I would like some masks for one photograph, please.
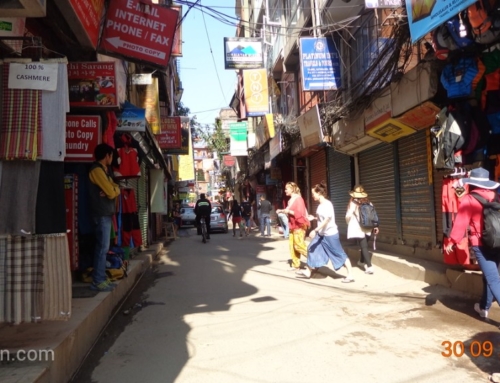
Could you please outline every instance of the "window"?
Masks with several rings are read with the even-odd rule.
[[[297,20],[300,14],[300,6],[302,2],[302,0],[285,0],[285,13],[286,21],[287,25],[292,25],[297,23]]]
[[[373,61],[373,43],[376,43],[377,37],[377,29],[375,25],[375,18],[372,12],[363,18],[359,29],[354,33],[351,45],[351,74],[353,83],[361,80]]]

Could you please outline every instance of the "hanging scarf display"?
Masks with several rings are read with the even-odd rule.
[[[42,113],[42,99],[40,90],[20,89],[8,89],[9,68],[9,64],[3,64],[2,77],[2,123],[0,127],[0,136],[3,138],[0,141],[0,159],[6,159],[10,160],[15,159],[34,160],[42,154],[42,135],[41,131]]]

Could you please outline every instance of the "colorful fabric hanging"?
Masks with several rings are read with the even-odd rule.
[[[40,90],[20,89],[8,89],[9,64],[4,64],[2,74],[2,123],[0,127],[0,159],[4,159],[11,160],[16,159],[31,160],[35,161],[38,156],[42,154],[42,135],[41,131],[42,113],[42,99]]]
[[[42,319],[43,305],[43,269],[44,239],[31,237],[29,238],[16,236],[0,239],[0,274],[2,274],[0,290],[0,322],[5,322],[13,324],[19,324],[23,322],[38,322]]]

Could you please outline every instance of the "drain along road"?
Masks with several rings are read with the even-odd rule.
[[[271,239],[252,236],[243,239],[233,238],[230,234],[213,234],[210,243],[203,245],[193,229],[181,231],[181,239],[168,243],[153,270],[149,270],[115,317],[81,369],[74,382],[181,383],[288,382],[379,382],[383,383],[426,382],[487,382],[489,373],[500,372],[500,332],[496,320],[500,320],[500,311],[496,306],[490,313],[490,322],[481,321],[473,309],[474,300],[448,289],[403,279],[378,268],[374,275],[367,275],[357,267],[354,271],[355,283],[341,284],[343,269],[337,274],[326,268],[310,280],[298,279],[288,268],[288,242],[275,236]]]

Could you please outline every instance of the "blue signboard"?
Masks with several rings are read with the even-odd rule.
[[[333,90],[339,89],[341,85],[340,61],[338,51],[332,39],[323,37],[319,38],[300,38],[300,53],[302,76],[303,91],[310,91]]]
[[[476,0],[406,0],[407,13],[412,44],[440,25],[468,7],[476,2]]]

